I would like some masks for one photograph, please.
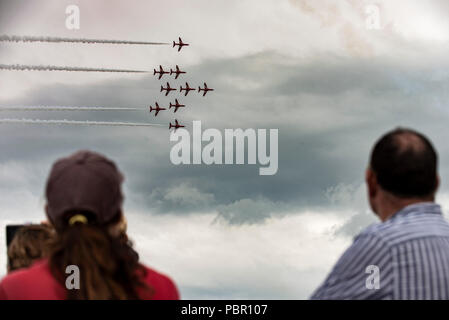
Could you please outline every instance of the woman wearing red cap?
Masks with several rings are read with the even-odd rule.
[[[126,235],[126,222],[122,210],[123,197],[121,190],[122,176],[113,162],[99,154],[87,151],[80,151],[69,157],[61,159],[54,164],[47,182],[46,191],[47,202],[46,209],[47,216],[57,232],[56,240],[52,246],[50,257],[35,263],[29,268],[10,273],[0,282],[0,299],[133,299],[179,299],[178,289],[170,278],[139,263],[138,255],[131,246]],[[78,274],[78,279],[72,278]]]

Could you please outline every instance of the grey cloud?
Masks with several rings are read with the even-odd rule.
[[[347,219],[344,225],[337,229],[335,233],[336,235],[340,235],[352,237],[356,236],[360,232],[369,225],[374,223],[379,222],[373,213],[365,211],[356,214]]]
[[[150,204],[162,211],[177,212],[196,211],[200,208],[209,209],[215,204],[215,197],[213,193],[203,193],[193,186],[188,184],[183,183],[178,185],[174,185],[169,188],[164,189],[159,187],[154,188],[150,195],[148,200]]]
[[[293,208],[307,208],[336,205],[325,196],[326,189],[339,184],[361,183],[371,145],[384,132],[398,125],[411,126],[428,134],[439,148],[443,159],[449,151],[438,132],[446,127],[447,111],[442,109],[448,96],[444,88],[448,81],[447,75],[431,67],[412,69],[404,73],[407,62],[398,66],[381,59],[372,59],[369,64],[363,60],[330,59],[302,62],[270,51],[242,58],[210,60],[189,68],[187,77],[173,83],[176,87],[188,80],[191,85],[201,84],[204,80],[217,90],[205,98],[193,94],[179,99],[187,104],[186,110],[180,110],[176,116],[181,122],[189,124],[191,120],[202,120],[203,128],[279,128],[279,171],[275,176],[258,176],[258,166],[221,165],[213,166],[174,166],[169,161],[168,129],[162,128],[139,129],[131,128],[109,128],[6,126],[0,127],[2,153],[0,158],[3,163],[12,159],[25,164],[32,159],[48,170],[53,159],[81,148],[88,148],[103,152],[118,162],[126,176],[127,205],[158,213],[174,213],[179,214],[216,211],[221,213],[221,217],[232,223],[252,223],[287,212]],[[168,104],[175,96],[161,97],[158,91],[160,83],[153,76],[135,79],[107,81],[93,85],[56,85],[37,89],[20,98],[2,102],[1,106],[20,105],[116,106],[128,107],[145,106],[157,100],[162,105]],[[168,124],[175,116],[167,112],[154,119],[146,111],[126,112],[102,112],[27,112],[17,113],[5,112],[5,117],[68,118],[75,120],[131,121],[138,122],[155,121]],[[442,172],[447,172],[447,165],[442,161]],[[43,186],[36,183],[34,187],[41,190]],[[41,172],[42,183],[46,175]]]
[[[223,220],[231,224],[251,224],[263,222],[274,215],[278,216],[286,209],[280,205],[263,198],[250,199],[246,198],[244,199],[240,199],[228,205],[221,205],[217,207],[218,214],[215,221],[219,222]]]
[[[338,236],[353,237],[369,225],[379,221],[371,210],[367,202],[366,191],[366,186],[363,184],[339,184],[326,190],[326,195],[332,204],[335,210],[338,210],[345,218],[346,222],[335,230],[334,234]]]

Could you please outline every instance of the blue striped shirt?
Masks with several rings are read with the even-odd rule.
[[[449,223],[444,219],[440,206],[434,203],[427,202],[410,205],[404,208],[384,222],[371,225],[356,237],[353,243],[339,260],[325,281],[312,295],[311,299],[449,299]]]

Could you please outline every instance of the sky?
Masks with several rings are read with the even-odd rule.
[[[0,118],[58,119],[155,123],[164,127],[130,127],[0,124],[0,274],[5,274],[4,226],[10,223],[38,222],[44,220],[44,185],[53,162],[82,148],[103,153],[115,161],[124,175],[125,210],[129,224],[129,234],[144,263],[171,276],[179,287],[183,299],[307,299],[322,281],[357,233],[377,219],[368,207],[363,178],[371,147],[382,134],[399,126],[411,127],[427,135],[439,152],[441,183],[438,199],[446,213],[449,203],[447,125],[449,118],[449,3],[444,0],[399,0],[395,1],[331,0],[128,1],[0,0],[0,35],[41,36],[159,42],[171,42],[180,36],[191,45],[178,52],[170,46],[158,46],[0,42],[0,64],[49,65],[74,67],[152,70],[160,65],[172,69],[176,64],[188,73],[175,80],[167,77],[174,88],[187,82],[196,87],[206,81],[215,90],[203,98],[199,94],[161,96],[159,89],[166,78],[160,81],[150,73],[137,74],[33,71],[0,71]],[[257,165],[172,165],[169,156],[172,144],[167,126],[175,117],[190,130],[194,120],[201,120],[203,128],[229,129],[279,129],[279,170],[274,176],[259,176]],[[15,106],[87,106],[143,108],[136,111],[7,111],[1,109]],[[176,113],[162,111],[156,119],[145,108],[157,101],[162,107],[176,98],[187,106]],[[80,10],[80,30],[68,30],[65,25],[67,5],[77,5]],[[379,18],[373,28],[373,7]]]

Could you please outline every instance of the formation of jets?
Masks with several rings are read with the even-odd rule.
[[[161,64],[158,69],[154,69],[153,75],[158,77],[160,81],[165,74],[170,75],[175,75],[174,79],[176,80],[182,74],[186,74],[186,71],[182,71],[177,64],[174,69],[170,68],[169,71],[164,69]],[[187,106],[182,104],[176,98],[174,103],[170,102],[168,108],[163,108],[159,106],[158,102],[155,102],[155,107],[149,105],[149,112],[151,113],[154,111],[155,118],[159,113],[161,111],[174,108],[174,113],[178,112],[178,109]],[[184,90],[184,96],[188,95],[190,91],[196,91],[195,87],[190,87],[189,83],[186,80],[184,88],[181,84],[179,91],[181,95]],[[170,84],[167,80],[165,88],[162,84],[159,91],[163,93],[165,90],[165,96],[169,95],[171,91],[177,91],[177,89],[170,86]],[[199,86],[197,92],[201,94],[202,93],[203,98],[210,91],[214,91],[214,89],[208,87],[205,81],[203,87]],[[189,46],[189,44],[182,41],[181,37],[178,37],[179,42],[173,41],[173,47],[178,46],[178,53],[185,46]],[[169,122],[169,130],[173,129],[176,130],[179,128],[184,128],[185,126],[180,124],[176,118],[174,123]]]
[[[182,37],[179,37],[179,41],[177,44],[174,40],[173,43],[173,47],[178,46],[178,52],[180,51],[183,46],[189,46],[189,44],[185,43],[184,44],[181,38]]]
[[[160,92],[164,92],[166,97],[172,91],[176,91],[177,89],[170,86],[169,82],[166,82],[166,88],[161,84]],[[180,93],[185,92],[184,96],[187,96],[190,91],[194,91],[196,90],[193,86],[191,88],[187,81],[184,88],[181,84],[179,91]],[[176,113],[179,108],[185,107],[185,105],[180,103],[176,98],[174,103],[170,102],[168,109],[174,108],[174,113]],[[204,87],[198,86],[198,93],[203,92],[202,96],[204,97],[209,91],[214,91],[214,89],[208,87],[206,82],[204,82]],[[159,115],[159,112],[163,110],[167,110],[167,108],[163,108],[159,106],[158,102],[155,102],[155,107],[151,106],[149,107],[150,113],[155,110],[155,116]],[[178,124],[180,123],[175,118],[175,124],[169,123],[169,129],[177,130],[177,129],[186,126]],[[168,72],[163,71],[162,67],[160,67],[161,74]],[[176,71],[179,72],[178,65]],[[173,72],[173,70],[170,71]],[[156,74],[156,69],[155,72]]]
[[[167,108],[163,108],[159,106],[158,102],[155,102],[155,107],[154,107],[150,105],[149,108],[149,112],[155,111],[155,116],[157,116],[159,112],[163,110],[167,110]],[[185,107],[185,105],[179,103],[178,99],[175,99],[175,103],[171,103],[170,101],[169,108],[169,109],[174,108],[174,113],[176,113],[180,107]]]
[[[171,71],[165,71],[161,65],[159,67],[159,70],[153,69],[154,71],[153,75],[155,75],[159,74],[158,79],[160,80],[163,76],[164,74],[168,74],[172,75],[175,74],[175,79],[177,79],[178,78],[180,74],[184,74],[186,73],[185,71],[181,71],[178,65],[177,64],[175,70],[171,69],[169,70]]]
[[[170,86],[169,82],[167,82],[165,87],[162,85],[161,84],[160,92],[164,92],[165,90],[165,96],[166,96],[172,91],[176,91],[177,89]],[[180,92],[182,93],[184,90],[184,96],[187,96],[190,91],[195,91],[196,89],[192,87],[191,88],[187,81],[184,88],[181,84],[179,91]],[[199,94],[202,90],[203,92],[203,97],[210,91],[214,91],[214,89],[208,87],[206,82],[205,84],[204,82],[204,88],[198,87],[198,90]]]

